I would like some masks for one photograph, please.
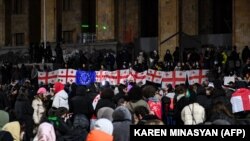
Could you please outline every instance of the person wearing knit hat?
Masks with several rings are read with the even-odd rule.
[[[68,99],[68,95],[66,91],[64,89],[64,85],[62,83],[58,82],[55,83],[53,88],[54,88],[55,95],[53,100],[52,107],[57,108],[61,107],[65,107],[65,108],[69,109]]]
[[[129,132],[130,126],[132,123],[132,116],[129,110],[124,106],[118,106],[114,111],[112,115],[113,119],[114,132],[113,130],[114,141],[128,141],[130,138],[130,134]]]
[[[109,107],[103,107],[99,109],[97,113],[97,119],[104,118],[105,118],[111,121],[112,123],[113,120],[112,115],[114,111],[115,110]]]
[[[34,110],[33,115],[33,119],[36,126],[38,126],[39,125],[41,121],[43,116],[44,116],[46,110],[44,105],[44,101],[45,95],[47,92],[47,91],[44,87],[40,87],[37,92],[37,95],[35,96],[33,101],[32,102],[32,106]]]
[[[87,136],[86,141],[113,141],[113,135],[112,137],[113,131],[113,124],[108,119],[102,118],[100,119],[98,119],[95,123],[93,130],[91,130]]]

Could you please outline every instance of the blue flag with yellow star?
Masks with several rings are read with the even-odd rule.
[[[76,75],[76,84],[79,85],[89,85],[95,82],[96,76],[96,75],[95,71],[85,71],[77,70]]]

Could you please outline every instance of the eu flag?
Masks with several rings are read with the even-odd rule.
[[[90,85],[90,84],[95,82],[95,80],[96,76],[95,71],[83,71],[77,70],[76,75],[76,84],[79,85]]]

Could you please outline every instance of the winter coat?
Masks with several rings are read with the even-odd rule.
[[[127,108],[123,106],[120,106],[116,108],[112,115],[113,116],[113,120],[114,132],[113,130],[114,141],[129,141],[130,139],[130,134],[129,132],[130,126],[132,123],[132,117],[130,112]]]
[[[131,101],[127,103],[126,107],[132,112],[134,112],[134,108],[138,106],[143,106],[147,108],[149,111],[150,109],[146,101],[141,99],[142,100],[139,100],[135,102],[131,102]]]
[[[2,129],[2,130],[10,132],[12,136],[14,139],[14,141],[20,141],[20,137],[21,131],[20,133],[21,130],[20,125],[18,121],[14,121],[14,122],[7,123]]]
[[[86,91],[84,87],[80,86],[78,86],[76,90],[76,96],[73,97],[69,102],[70,108],[70,112],[74,113],[75,115],[82,114],[86,115],[89,119],[91,117],[94,112],[93,106],[92,105],[92,101],[90,97],[86,94]]]
[[[87,136],[86,141],[113,141],[113,136],[106,133],[100,130],[96,129],[92,130]]]
[[[65,107],[65,108],[69,109],[68,99],[68,95],[65,90],[60,90],[60,91],[55,94],[57,95],[55,95],[53,100],[52,107],[57,108],[61,107]]]
[[[39,124],[43,116],[46,109],[45,108],[43,102],[40,98],[36,97],[35,98],[32,103],[32,106],[34,110],[33,115],[33,119],[35,124]]]
[[[205,110],[202,106],[197,103],[192,103],[194,104],[190,104],[186,106],[185,106],[181,112],[181,117],[184,123],[184,125],[196,125],[204,122],[205,120]]]
[[[45,122],[39,125],[41,126],[38,127],[38,131],[36,136],[35,137],[33,141],[56,141],[56,137],[55,132],[53,125],[52,125],[49,123]]]

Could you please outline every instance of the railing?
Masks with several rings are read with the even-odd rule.
[[[81,44],[83,44],[94,43],[96,40],[96,34],[94,33],[81,33],[79,36],[78,42]]]

